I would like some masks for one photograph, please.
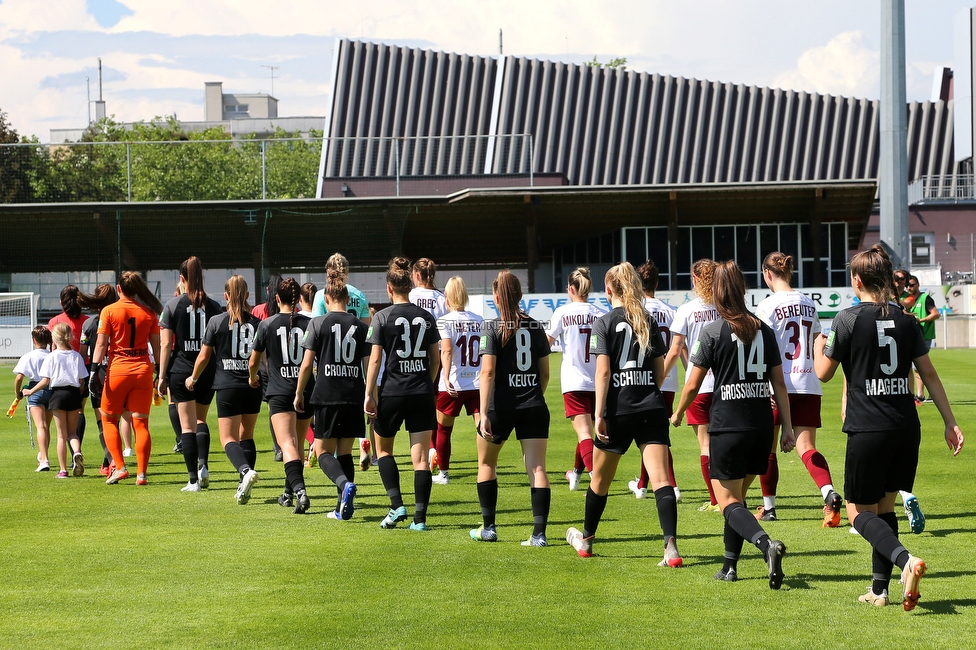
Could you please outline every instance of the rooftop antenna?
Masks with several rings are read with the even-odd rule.
[[[91,103],[90,82],[90,78],[86,75],[86,84],[87,102],[87,106],[88,124],[90,125],[92,121],[91,114]]]
[[[277,70],[279,66],[269,65],[263,65],[262,63],[261,67],[269,68],[271,73],[271,96],[274,97],[274,86],[275,70]]]
[[[503,55],[503,32],[501,28],[499,30],[499,56]]]
[[[100,57],[98,57],[98,101],[103,101],[102,88],[102,62]]]

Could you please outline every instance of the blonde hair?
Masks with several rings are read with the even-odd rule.
[[[706,258],[695,261],[690,269],[693,276],[697,281],[695,284],[695,291],[704,304],[709,304],[713,303],[712,291],[715,262]]]
[[[57,323],[54,327],[51,333],[54,344],[58,347],[69,348],[72,338],[72,332],[70,326],[66,323]]]
[[[641,279],[632,265],[628,262],[624,262],[609,269],[605,276],[605,284],[622,303],[626,320],[633,330],[641,350],[646,351],[650,343],[651,328],[648,314],[643,305],[643,292]]]
[[[225,284],[224,290],[227,295],[227,311],[229,315],[229,326],[233,326],[236,323],[243,324],[243,312],[250,312],[251,308],[247,301],[247,297],[248,287],[245,279],[240,275],[234,275],[229,278]]]
[[[447,282],[444,293],[449,307],[451,311],[461,311],[465,309],[469,300],[464,281],[460,276],[453,276]]]
[[[568,285],[576,290],[577,295],[585,300],[591,291],[592,285],[590,271],[587,267],[578,267],[569,275]]]
[[[349,264],[347,258],[340,253],[336,252],[327,259],[326,266],[326,271],[333,270],[337,272],[343,281],[348,277],[349,271]]]

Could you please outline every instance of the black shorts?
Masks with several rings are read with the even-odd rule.
[[[530,439],[549,439],[550,414],[547,406],[538,406],[522,409],[515,409],[499,411],[489,410],[487,416],[491,424],[492,434],[492,443],[501,444],[509,438],[514,429],[517,440]]]
[[[275,395],[266,397],[269,410],[269,415],[273,416],[279,413],[287,413],[296,412],[294,405],[294,397],[290,395]],[[297,412],[297,419],[302,420],[312,419],[314,413],[314,409],[308,402],[309,395],[305,395],[305,411],[301,412]]]
[[[628,449],[633,441],[638,447],[648,444],[658,444],[670,447],[670,423],[667,413],[663,408],[647,411],[610,417],[606,417],[607,431],[610,441],[604,442],[597,437],[594,441],[594,446],[606,452],[623,455]]]
[[[365,437],[365,418],[361,404],[322,405],[315,408],[314,429],[314,439],[335,439]]]
[[[195,402],[199,404],[208,405],[212,403],[215,392],[213,388],[214,373],[204,373],[195,385],[192,391],[186,388],[185,382],[190,374],[169,374],[167,381],[169,385],[173,403]]]
[[[709,433],[709,475],[711,479],[726,480],[742,479],[749,475],[761,475],[767,472],[770,452],[772,448],[774,434],[772,429],[761,431],[748,431]]]
[[[848,435],[845,464],[844,496],[848,502],[865,505],[877,504],[887,493],[901,490],[912,491],[917,468],[920,442],[920,429],[908,429],[871,432],[860,432]]]
[[[79,387],[71,386],[53,387],[47,407],[49,411],[59,410],[70,411],[76,411],[81,409],[82,405],[82,399]]]
[[[219,389],[216,397],[218,418],[222,418],[257,414],[261,411],[262,393],[261,388],[242,387]]]
[[[433,430],[436,426],[436,397],[432,394],[401,396],[380,396],[377,411],[375,426],[377,434],[385,438],[394,437],[402,425],[411,433]]]

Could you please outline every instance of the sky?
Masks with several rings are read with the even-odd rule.
[[[20,135],[34,135],[46,143],[52,128],[84,128],[88,119],[86,77],[90,78],[92,100],[97,98],[97,57],[103,63],[103,94],[108,113],[120,121],[137,121],[175,114],[181,120],[203,120],[204,82],[222,80],[224,92],[271,92],[272,65],[280,116],[325,116],[330,98],[330,63],[337,36],[478,55],[497,55],[501,28],[505,54],[574,62],[625,57],[630,70],[874,99],[880,95],[880,0],[822,0],[815,2],[756,0],[613,0],[535,0],[418,0],[358,0],[354,3],[331,0],[44,0],[0,0],[0,109]],[[976,0],[905,0],[908,100],[929,100],[936,66],[953,66],[953,23],[961,9],[976,5]]]

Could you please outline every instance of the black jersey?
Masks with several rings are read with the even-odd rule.
[[[667,350],[657,323],[642,308],[642,313],[646,317],[650,331],[649,347],[642,351],[637,339],[622,307],[618,307],[594,321],[590,341],[590,354],[609,356],[610,378],[606,402],[606,416],[615,416],[665,408],[665,403],[653,375],[654,359],[663,356]]]
[[[86,320],[82,326],[82,331],[80,345],[84,348],[81,351],[84,357],[88,359],[92,358],[97,342],[99,318],[99,313]]]
[[[194,309],[188,295],[184,294],[167,301],[160,320],[160,327],[173,331],[173,349],[171,365],[168,371],[174,374],[187,375],[192,373],[208,323],[222,312],[221,306],[211,298],[207,297],[202,307]],[[208,365],[207,372],[213,372],[214,366]]]
[[[772,329],[763,322],[752,342],[739,341],[725,320],[717,320],[705,326],[692,350],[690,363],[712,371],[716,379],[709,419],[709,433],[717,433],[735,431],[771,431],[774,425],[770,398],[772,393],[769,381],[772,372],[781,372],[782,363],[776,338]]]
[[[299,314],[280,313],[259,322],[255,335],[252,350],[261,353],[267,352],[268,382],[264,397],[277,396],[295,396],[299,372],[304,353],[302,344],[310,319],[306,316]],[[306,389],[306,395],[313,386],[309,385]]]
[[[847,400],[846,417],[843,427],[844,432],[880,431],[905,427],[920,427],[909,376],[913,360],[929,353],[920,328],[914,317],[904,313],[900,307],[890,304],[885,305],[880,316],[877,303],[863,302],[838,313],[833,322],[824,353],[827,357],[837,361],[842,365],[847,381]]]
[[[431,361],[428,356],[428,348],[439,342],[439,334],[436,322],[430,312],[410,303],[398,303],[379,311],[372,320],[368,330],[367,342],[381,347],[386,353],[386,362],[380,394],[390,396],[432,394],[437,390],[430,373]]]
[[[500,319],[485,322],[480,347],[482,355],[492,355],[496,357],[494,391],[489,404],[489,410],[507,410],[546,406],[539,374],[539,359],[548,356],[551,352],[543,324],[531,318],[523,318],[504,346],[502,345]]]
[[[216,373],[213,386],[215,390],[247,387],[249,383],[248,363],[256,330],[261,321],[248,312],[242,314],[242,322],[229,326],[230,315],[225,312],[209,320],[201,343],[212,347],[216,363]]]
[[[323,316],[313,318],[308,325],[303,344],[304,349],[311,350],[315,353],[317,373],[314,389],[309,403],[319,406],[354,404],[362,404],[365,393],[365,382],[362,359],[371,353],[371,346],[366,343],[367,326],[355,315],[348,312],[329,312]]]

